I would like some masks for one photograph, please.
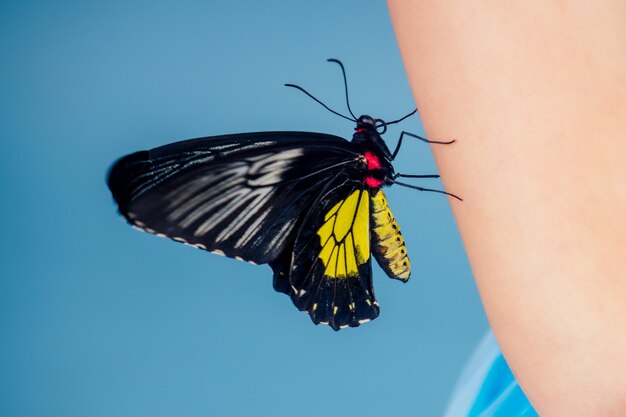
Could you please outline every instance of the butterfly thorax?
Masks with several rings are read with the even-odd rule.
[[[374,119],[370,116],[364,115],[358,118],[352,141],[353,143],[361,145],[363,148],[362,160],[364,169],[364,176],[363,180],[366,185],[371,188],[376,188],[390,184],[395,171],[391,163],[392,156],[389,150],[377,129],[376,121],[380,121],[384,125],[383,121],[379,119]]]

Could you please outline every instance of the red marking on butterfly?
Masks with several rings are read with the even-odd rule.
[[[369,177],[369,176],[365,178],[365,183],[368,187],[375,188],[379,187],[385,182],[382,180],[380,180],[373,177]]]
[[[365,158],[367,162],[367,168],[369,171],[377,169],[381,169],[382,165],[379,159],[374,153],[367,151],[365,154]]]

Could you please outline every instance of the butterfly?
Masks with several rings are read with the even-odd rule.
[[[357,326],[378,317],[379,309],[372,283],[372,256],[389,277],[406,282],[410,275],[410,263],[403,236],[387,202],[383,187],[398,184],[423,191],[439,192],[459,198],[447,192],[397,182],[398,177],[435,178],[439,175],[406,175],[395,173],[392,163],[406,134],[430,143],[453,143],[431,141],[407,132],[402,133],[394,152],[390,151],[381,136],[389,124],[398,123],[418,110],[390,123],[366,115],[355,117],[350,107],[344,66],[339,60],[328,59],[341,67],[350,117],[335,112],[300,86],[285,84],[300,90],[332,112],[357,124],[351,141],[333,135],[309,132],[257,132],[191,139],[133,153],[118,160],[109,170],[107,183],[120,212],[129,223],[145,231],[221,255],[256,264],[267,264],[273,269],[273,285],[276,291],[288,294],[298,310],[307,311],[314,324],[325,323],[335,330]]]

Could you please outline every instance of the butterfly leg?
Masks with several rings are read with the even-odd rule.
[[[440,175],[434,174],[429,174],[421,175],[423,174],[418,175],[408,174],[397,173],[393,175],[392,179],[394,180],[399,177],[406,178],[440,178]]]
[[[394,152],[392,153],[391,160],[394,160],[401,146],[404,135],[406,135],[417,139],[427,143],[434,144],[451,144],[455,142],[455,140],[447,141],[432,141],[427,139],[423,137],[406,131],[402,131]]]
[[[395,181],[393,181],[390,183],[405,187],[415,189],[421,191],[432,192],[444,194],[452,197],[455,198],[460,201],[463,201],[463,199],[456,195],[445,191],[434,189],[421,187],[401,182]]]

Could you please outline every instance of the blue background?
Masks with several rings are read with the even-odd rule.
[[[56,2],[4,1],[0,4],[0,167],[1,216],[0,267],[0,416],[348,416],[440,416],[460,369],[487,326],[446,197],[394,187],[386,192],[409,246],[414,271],[407,285],[386,278],[377,265],[373,273],[382,316],[370,324],[337,333],[325,326],[315,326],[284,295],[273,292],[270,269],[219,257],[131,229],[117,214],[105,184],[105,174],[112,161],[126,153],[192,137],[261,130],[311,130],[351,137],[353,126],[282,83],[300,83],[335,109],[345,111],[340,71],[325,58],[342,58],[347,68],[354,111],[390,120],[408,113],[414,105],[385,5],[381,1],[321,1],[312,2],[194,1],[60,1]],[[436,173],[428,145],[408,140],[395,167],[405,173]],[[384,135],[393,148],[401,129],[424,133],[416,116]],[[441,186],[434,179],[420,183]]]

